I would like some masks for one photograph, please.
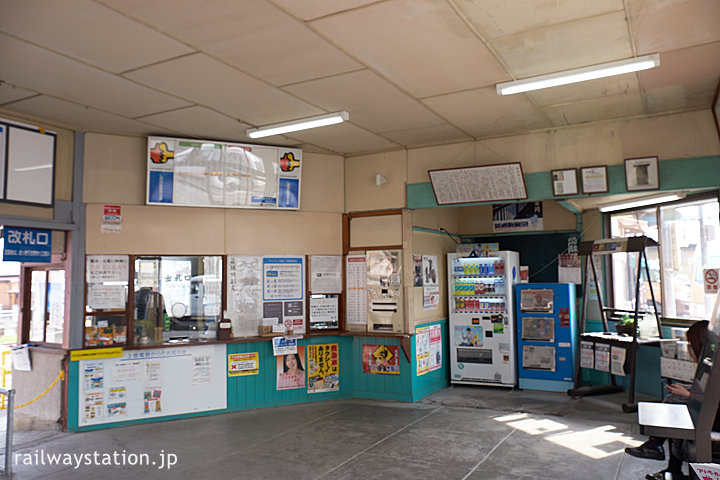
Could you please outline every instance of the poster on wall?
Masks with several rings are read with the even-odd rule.
[[[581,257],[576,253],[566,253],[558,255],[558,283],[568,283],[581,284],[582,275],[581,270]]]
[[[429,371],[433,371],[442,367],[442,350],[441,325],[431,325],[429,328]]]
[[[430,338],[429,327],[416,328],[415,336],[416,340],[416,353],[417,377],[428,373],[429,369],[430,343]]]
[[[284,390],[305,388],[306,380],[305,346],[296,346],[296,352],[283,354],[276,357],[276,390]]]
[[[513,232],[534,231],[543,230],[543,217],[542,202],[523,202],[521,203],[499,204],[493,205],[493,232]]]
[[[283,333],[296,334],[305,332],[304,279],[304,257],[298,256],[264,256],[262,260],[263,276],[263,309],[262,326],[272,328],[272,333]]]
[[[231,377],[241,376],[256,375],[259,373],[259,352],[251,352],[247,353],[228,354],[228,376]]]
[[[146,205],[225,207],[298,210],[300,201],[300,184],[302,161],[302,150],[284,147],[231,143],[151,136],[148,140]]]
[[[315,294],[330,294],[342,292],[342,256],[338,255],[334,256],[326,256],[314,255],[310,257],[310,276],[311,280],[310,291]]]
[[[360,254],[348,254],[346,260],[346,305],[347,311],[346,319],[348,324],[363,325],[367,325],[367,289],[366,258],[364,253]]]
[[[363,372],[374,374],[391,374],[396,375],[400,373],[399,356],[399,347],[391,345],[363,345]]]
[[[334,391],[339,391],[339,344],[322,344],[320,345],[309,345],[307,362],[308,366],[307,374],[308,384],[307,393],[316,393]]]

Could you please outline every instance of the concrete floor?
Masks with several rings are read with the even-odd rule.
[[[38,432],[16,432],[13,468],[17,479],[240,479],[385,479],[584,479],[644,479],[645,474],[663,469],[666,462],[638,459],[625,454],[622,449],[645,440],[638,432],[637,415],[621,413],[620,404],[627,399],[625,393],[572,399],[565,394],[455,385],[413,404],[355,399],[286,406],[80,433]],[[149,465],[88,465],[89,461],[131,463],[141,453]],[[60,455],[61,463],[73,461],[72,465],[47,465],[47,455]],[[46,466],[36,462],[44,453]]]

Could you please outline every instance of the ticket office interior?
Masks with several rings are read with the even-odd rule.
[[[80,134],[47,125],[57,131],[55,209],[18,205],[0,204],[3,223],[10,225],[15,218],[37,226],[74,233],[65,253],[85,252],[71,257],[72,270],[66,290],[67,300],[63,349],[83,349],[85,316],[84,311],[83,272],[86,255],[341,255],[349,251],[391,246],[402,247],[404,267],[404,335],[383,337],[338,335],[303,338],[301,345],[336,342],[340,345],[340,391],[312,396],[301,392],[273,392],[274,368],[264,380],[262,374],[250,382],[229,378],[226,384],[227,405],[220,411],[299,401],[310,401],[347,396],[362,396],[413,401],[447,384],[447,367],[423,376],[415,375],[415,344],[408,340],[418,326],[442,324],[444,344],[447,344],[447,305],[444,258],[457,244],[445,231],[460,235],[492,234],[490,205],[436,208],[431,197],[414,193],[428,186],[428,169],[521,161],[528,186],[529,200],[543,200],[546,232],[580,231],[583,239],[603,238],[601,215],[594,207],[578,213],[552,199],[548,169],[600,164],[622,165],[623,158],[647,154],[647,145],[653,145],[653,153],[682,175],[671,176],[661,189],[716,188],[719,182],[717,167],[720,147],[711,111],[639,120],[625,120],[498,139],[347,157],[304,151],[301,208],[296,212],[145,206],[146,138],[90,133]],[[48,395],[52,413],[62,409],[67,428],[77,427],[72,412],[77,412],[80,377],[76,362],[64,362],[54,349],[36,349],[33,353],[46,378],[63,368],[70,369],[62,399]],[[409,356],[402,355],[401,375],[393,377],[361,374],[360,357],[363,343],[401,345],[404,337]],[[438,309],[423,310],[422,290],[411,286],[412,254],[437,256],[441,296]],[[111,234],[101,232],[103,207],[109,204],[122,206],[122,232]],[[234,342],[227,344],[227,353],[261,350],[261,361],[272,357],[267,339],[257,342]],[[29,399],[36,394],[31,387],[45,382],[36,370],[18,375],[17,385],[26,384]],[[625,194],[622,179],[609,176],[610,195]],[[360,213],[386,211],[394,214],[366,216]],[[388,181],[376,186],[375,177],[380,174]]]

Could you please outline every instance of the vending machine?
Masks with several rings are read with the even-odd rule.
[[[516,314],[518,318],[517,338],[518,350],[518,388],[563,392],[574,387],[574,372],[578,341],[578,333],[577,329],[575,284],[548,283],[550,284],[516,284]]]
[[[452,383],[506,386],[513,387],[516,383],[514,317],[513,319],[514,285],[519,277],[519,253],[509,251],[494,251],[485,256],[464,256],[460,253],[448,253],[448,282],[449,290],[451,379]]]

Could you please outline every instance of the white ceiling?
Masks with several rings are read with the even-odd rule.
[[[350,123],[262,139],[262,143],[298,146],[308,151],[333,152],[347,155],[476,139],[603,120],[710,108],[720,80],[720,0],[111,0],[1,0],[0,13],[0,109],[82,131],[136,135],[165,135],[248,142],[245,129],[343,109],[350,113]],[[498,82],[659,52],[662,66],[652,70],[525,94],[499,97],[494,88]]]

